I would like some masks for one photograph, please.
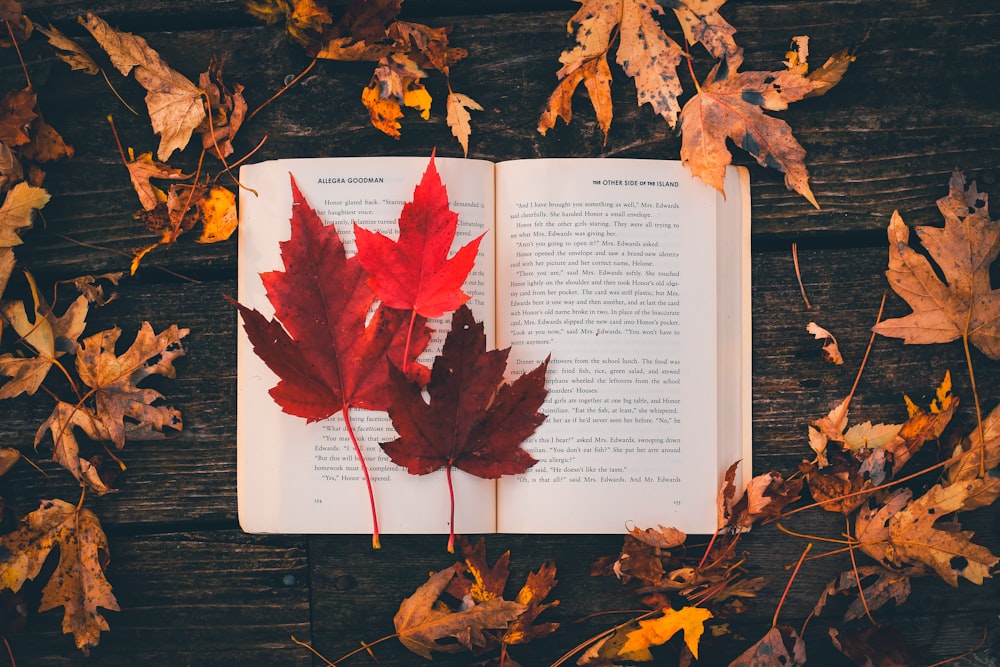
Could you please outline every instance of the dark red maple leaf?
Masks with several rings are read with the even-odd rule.
[[[547,393],[544,384],[548,360],[508,385],[503,378],[509,349],[487,351],[483,324],[476,322],[468,306],[461,306],[455,313],[440,356],[435,359],[427,389],[431,403],[424,402],[420,385],[411,381],[397,368],[390,369],[390,405],[388,413],[400,437],[381,446],[393,461],[413,474],[426,474],[445,467],[452,501],[449,551],[454,548],[454,496],[450,470],[455,467],[482,478],[494,479],[506,474],[520,474],[537,462],[521,445],[546,418],[538,411]]]
[[[376,298],[367,284],[367,276],[357,256],[348,259],[335,227],[325,225],[305,199],[292,176],[291,181],[293,201],[290,239],[280,244],[284,270],[260,274],[276,317],[270,320],[256,310],[237,304],[243,317],[245,329],[256,353],[281,379],[269,392],[284,412],[313,421],[323,420],[341,411],[367,479],[367,471],[347,415],[350,407],[382,411],[389,406],[388,382],[390,362],[407,364],[412,379],[426,380],[428,369],[414,362],[431,337],[422,317],[416,323],[416,335],[408,341],[407,314],[380,306],[366,325],[366,318]],[[369,481],[373,513],[373,543],[378,543],[377,520]]]
[[[457,231],[458,214],[449,209],[447,191],[436,168],[433,154],[428,166],[414,192],[413,201],[404,205],[399,220],[400,235],[397,241],[354,224],[358,258],[369,275],[368,283],[385,306],[414,313],[410,316],[438,317],[459,307],[471,298],[460,289],[474,265],[482,235],[465,245],[450,258],[448,256]]]

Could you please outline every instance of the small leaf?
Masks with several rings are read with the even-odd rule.
[[[468,144],[471,133],[469,109],[482,111],[483,109],[475,100],[463,94],[450,92],[447,98],[447,123],[453,134],[458,140],[463,149],[464,156],[468,156]]]
[[[629,633],[627,642],[620,650],[620,654],[625,655],[663,644],[679,631],[683,631],[685,644],[695,658],[697,658],[700,638],[704,630],[704,622],[714,616],[709,610],[695,606],[688,606],[679,610],[665,609],[662,615],[648,620],[638,620],[640,629]]]

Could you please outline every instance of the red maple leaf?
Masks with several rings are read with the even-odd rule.
[[[290,239],[280,244],[284,270],[260,274],[276,317],[269,320],[256,310],[237,304],[243,317],[245,329],[256,353],[281,379],[269,392],[284,412],[313,421],[323,420],[341,411],[367,479],[367,470],[347,414],[351,407],[385,411],[389,404],[388,382],[390,362],[407,364],[411,378],[426,380],[428,369],[412,362],[429,341],[430,333],[422,318],[417,322],[416,333],[404,360],[404,349],[408,343],[407,316],[401,312],[379,306],[366,326],[366,318],[376,298],[367,284],[367,275],[356,255],[349,260],[335,228],[324,224],[305,199],[292,176],[291,181],[293,201]],[[373,516],[373,543],[378,544],[377,521],[369,479]]]
[[[477,323],[466,305],[455,312],[440,356],[435,359],[427,389],[431,403],[424,402],[420,386],[394,367],[390,371],[391,402],[388,413],[400,437],[381,446],[396,464],[406,467],[410,474],[426,474],[445,467],[452,502],[449,550],[454,547],[454,494],[450,470],[455,467],[482,478],[494,479],[506,474],[520,474],[537,462],[521,445],[546,418],[538,411],[547,393],[544,384],[548,360],[508,385],[503,378],[509,349],[487,351],[483,323]]]
[[[431,318],[453,311],[471,298],[461,288],[474,264],[483,235],[474,239],[448,258],[457,230],[458,214],[449,209],[447,191],[436,168],[433,154],[421,180],[414,190],[413,201],[404,205],[399,220],[399,241],[354,225],[358,258],[369,275],[368,283],[385,307],[412,312],[411,319],[421,316]]]

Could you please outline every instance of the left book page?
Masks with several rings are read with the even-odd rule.
[[[283,412],[268,393],[279,378],[256,356],[240,322],[238,326],[237,464],[239,521],[247,532],[324,533],[371,533],[372,524],[365,482],[341,413],[315,424]],[[428,165],[428,158],[417,157],[283,159],[241,167],[238,300],[269,318],[274,314],[258,274],[283,269],[278,242],[289,239],[292,204],[289,173],[293,176],[307,201],[327,225],[335,225],[349,256],[355,254],[353,223],[397,239],[399,215]],[[373,481],[381,533],[448,533],[449,497],[443,471],[413,477],[386,456],[378,445],[397,437],[386,413],[352,409],[350,417]],[[447,188],[451,208],[460,215],[453,251],[487,229],[478,260],[464,288],[477,319],[485,321],[486,332],[494,331],[494,166],[490,162],[436,157],[435,163]],[[465,533],[495,531],[495,482],[463,474],[455,475],[456,525]],[[447,330],[447,321],[431,321],[435,336],[422,360],[430,367]]]

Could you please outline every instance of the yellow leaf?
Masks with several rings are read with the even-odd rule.
[[[17,233],[18,229],[30,226],[34,210],[42,208],[50,200],[50,195],[43,188],[31,186],[22,181],[16,184],[7,194],[0,209],[0,247],[12,247],[23,243]]]
[[[423,84],[413,82],[408,85],[403,94],[403,102],[405,106],[416,109],[420,112],[421,117],[425,120],[429,119],[432,99],[429,93],[426,89]]]
[[[698,658],[698,645],[704,629],[704,622],[713,616],[709,610],[695,606],[689,606],[679,610],[665,609],[663,616],[649,620],[639,620],[640,629],[628,633],[628,639],[618,653],[622,655],[644,650],[664,643],[679,631],[683,630],[685,643],[694,657]]]
[[[220,186],[212,188],[206,196],[199,200],[198,205],[201,211],[203,223],[203,232],[196,242],[203,243],[212,243],[227,240],[236,229],[238,222],[235,195],[229,190]]]
[[[400,105],[393,99],[383,99],[380,95],[377,83],[374,82],[362,90],[362,102],[369,111],[372,124],[382,132],[396,139],[400,137],[400,125],[398,121],[403,115]]]

